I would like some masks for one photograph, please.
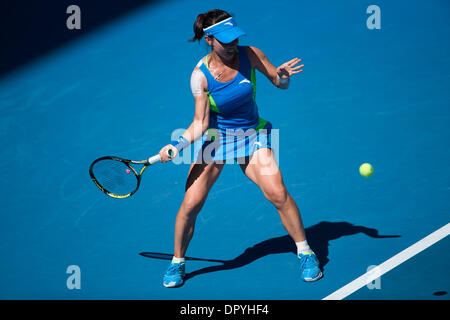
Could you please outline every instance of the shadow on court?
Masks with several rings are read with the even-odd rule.
[[[185,260],[214,262],[221,263],[219,265],[202,268],[186,274],[186,280],[205,273],[214,272],[239,268],[251,263],[254,261],[270,254],[291,253],[296,254],[297,250],[295,244],[289,235],[276,237],[266,240],[246,249],[241,255],[231,260],[221,260],[186,257]],[[324,267],[329,261],[328,256],[329,252],[328,250],[329,242],[344,236],[348,236],[362,233],[370,237],[379,239],[384,238],[393,238],[400,237],[400,235],[379,235],[378,230],[361,226],[356,226],[347,222],[328,222],[324,221],[305,229],[306,235],[310,246],[315,252],[320,263],[320,267],[323,272]],[[172,260],[172,254],[159,253],[153,252],[143,252],[139,255],[150,258],[168,260]]]
[[[0,2],[0,42],[2,46],[0,53],[0,78],[7,73],[68,43],[92,32],[104,25],[128,13],[141,7],[162,2],[162,0],[152,0],[102,1],[80,0],[75,1],[69,0],[44,0],[38,1],[17,0]],[[78,5],[81,11],[81,29],[69,30],[66,25],[66,20],[71,14],[66,13],[68,7],[73,4]]]

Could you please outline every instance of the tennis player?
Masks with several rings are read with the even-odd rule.
[[[245,175],[261,189],[264,195],[277,209],[284,227],[295,243],[300,264],[300,278],[305,281],[316,281],[322,277],[317,257],[308,245],[299,209],[283,183],[282,176],[272,150],[270,135],[272,127],[270,122],[260,118],[255,100],[255,69],[261,72],[278,88],[285,89],[289,88],[290,77],[302,71],[303,65],[296,66],[302,61],[297,57],[275,68],[260,49],[250,46],[238,46],[238,38],[245,34],[237,25],[233,17],[225,11],[216,9],[198,15],[194,24],[194,37],[191,42],[204,38],[211,49],[210,53],[199,61],[191,75],[191,88],[195,103],[195,112],[193,121],[187,130],[179,138],[162,148],[159,154],[162,162],[170,161],[182,150],[198,139],[202,139],[201,148],[195,152],[196,160],[191,164],[186,184],[184,198],[176,217],[175,225],[174,256],[163,278],[163,286],[168,287],[177,287],[183,284],[185,273],[185,254],[194,233],[196,218],[205,202],[209,192],[228,160],[232,158],[238,162]],[[167,154],[168,149],[172,149],[174,155],[170,159]]]

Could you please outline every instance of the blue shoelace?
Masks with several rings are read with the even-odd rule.
[[[172,263],[169,267],[167,273],[167,274],[172,275],[183,272],[182,265],[181,263]]]
[[[309,269],[313,268],[317,266],[314,259],[313,255],[302,255],[302,256],[300,259],[300,265],[301,269]]]

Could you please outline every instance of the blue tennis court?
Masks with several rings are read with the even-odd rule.
[[[402,299],[449,300],[450,294],[450,242],[448,236],[450,200],[450,27],[448,23],[450,4],[447,0],[417,1],[287,1],[207,1],[171,0],[144,4],[0,76],[0,139],[2,147],[0,245],[0,299],[110,299],[213,300],[217,299],[320,300],[367,273],[369,267],[381,264],[445,226],[441,238],[367,285],[359,286],[341,299]],[[260,73],[256,73],[258,113],[279,129],[279,165],[287,188],[299,206],[309,243],[319,258],[324,277],[316,283],[301,282],[295,245],[287,234],[274,207],[236,165],[226,165],[197,219],[195,234],[186,256],[187,282],[180,288],[166,289],[161,280],[172,256],[175,217],[183,198],[189,164],[159,163],[146,170],[139,190],[133,197],[118,200],[106,196],[92,183],[88,171],[90,163],[100,156],[113,155],[130,159],[147,159],[171,141],[172,131],[189,126],[195,111],[189,83],[191,73],[198,61],[209,52],[206,43],[188,43],[193,36],[192,26],[198,14],[216,8],[229,11],[246,34],[238,44],[261,48],[275,67],[298,56],[305,70],[292,78],[289,90],[278,90]],[[381,11],[381,29],[369,29],[367,8],[375,3]],[[78,288],[69,288],[70,266],[79,267]],[[373,164],[374,172],[370,178],[361,177],[358,166],[366,162]],[[61,12],[62,29],[68,14]],[[90,15],[81,7],[83,27],[83,17]]]

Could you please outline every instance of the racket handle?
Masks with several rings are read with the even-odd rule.
[[[160,155],[158,154],[154,156],[149,158],[148,160],[149,164],[153,164],[160,161],[161,159]]]
[[[149,158],[148,161],[150,165],[155,163],[161,161],[161,158],[159,154],[158,154],[154,156]],[[167,150],[167,154],[171,159],[173,156],[173,151],[170,149]]]

